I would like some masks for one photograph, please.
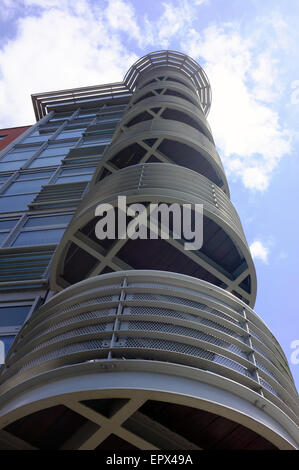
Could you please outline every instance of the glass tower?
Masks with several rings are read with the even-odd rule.
[[[124,82],[32,95],[37,122],[0,152],[0,340],[5,350],[5,362],[0,371],[0,448],[19,449],[283,449],[298,449],[298,396],[284,352],[265,324],[253,310],[256,294],[256,276],[254,266],[238,214],[231,202],[227,180],[207,119],[211,103],[211,90],[205,71],[190,57],[174,51],[159,51],[143,56],[128,70]],[[126,196],[128,204],[143,204],[149,219],[152,204],[201,204],[203,208],[203,246],[197,250],[185,250],[185,237],[164,239],[158,220],[156,238],[119,238],[98,240],[95,231],[97,206],[102,203],[114,206],[119,217],[123,208],[116,209],[119,196]],[[174,219],[169,217],[169,230],[174,232]]]

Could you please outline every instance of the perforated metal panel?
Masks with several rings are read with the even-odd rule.
[[[229,359],[223,356],[219,355],[215,355],[214,360],[214,362],[216,362],[220,364],[235,370],[240,373],[249,377],[252,377],[252,375],[249,371],[249,370],[244,367],[236,362]]]
[[[206,283],[189,277],[170,273],[143,271],[127,271],[99,276],[82,282],[54,297],[37,311],[22,330],[15,345],[15,351],[8,358],[0,380],[0,392],[11,390],[18,384],[43,373],[71,365],[95,360],[104,361],[114,359],[147,360],[190,367],[216,374],[224,380],[228,378],[252,390],[263,390],[268,399],[275,399],[275,405],[294,418],[297,397],[296,390],[288,372],[276,366],[276,361],[271,361],[272,352],[278,348],[273,336],[252,310],[233,296],[216,289],[214,298]],[[262,331],[267,344],[261,356],[259,350],[255,359],[254,341],[250,342],[250,337],[245,323],[236,319],[245,310],[248,324],[255,322],[255,329]],[[185,298],[189,292],[192,299]],[[216,310],[210,303],[219,306]],[[268,361],[264,365],[261,357]],[[163,302],[170,306],[164,308]]]
[[[280,398],[279,394],[276,391],[270,384],[263,379],[261,377],[260,381],[262,386],[264,387],[272,393],[279,398]]]
[[[82,335],[89,335],[94,334],[105,331],[106,329],[106,324],[104,323],[86,327],[77,328],[72,330],[70,330],[62,334],[59,334],[49,340],[45,341],[32,349],[32,351],[36,351],[42,348],[55,343],[58,343],[65,340],[76,337],[80,337]]]
[[[108,296],[101,296],[93,297],[90,299],[83,301],[79,303],[73,304],[63,309],[61,313],[63,313],[74,310],[78,309],[80,307],[91,306],[89,305],[99,304],[107,302],[110,302],[119,298],[116,296],[110,295],[106,295]]]
[[[189,320],[189,321],[200,322],[201,320],[199,316],[194,315],[173,310],[162,308],[145,306],[147,307],[139,306],[137,307],[124,307],[124,314],[141,315],[152,315],[163,316]]]
[[[126,338],[126,347],[131,348],[146,348],[156,350],[163,350],[170,351],[178,353],[185,354],[210,360],[213,360],[214,354],[201,348],[185,344],[169,341],[157,339],[139,338]]]
[[[18,373],[42,364],[43,362],[50,361],[55,359],[64,358],[73,354],[77,354],[87,352],[93,350],[100,350],[105,348],[102,340],[89,340],[91,341],[86,341],[70,344],[66,346],[52,350],[52,351],[41,355],[37,358],[33,360],[26,362],[18,371]],[[69,356],[69,362],[71,363],[71,358]]]
[[[174,296],[157,294],[141,293],[136,293],[132,294],[127,294],[126,299],[145,300],[153,300],[169,302],[189,306],[194,308],[203,310],[225,319],[236,324],[239,324],[239,322],[230,316],[220,312],[202,303],[193,301],[189,299],[176,297]]]

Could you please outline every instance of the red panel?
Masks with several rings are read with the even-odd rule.
[[[5,138],[0,140],[0,151],[2,150],[8,145],[15,139],[29,128],[32,126],[22,126],[24,127],[19,127],[3,129],[0,129],[0,137],[5,136]]]

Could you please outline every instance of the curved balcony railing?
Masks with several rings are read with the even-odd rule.
[[[157,83],[166,85],[170,82],[182,84],[186,86],[194,92],[198,97],[198,93],[196,85],[191,81],[193,80],[180,72],[174,70],[167,67],[159,67],[159,69],[154,69],[151,71],[147,71],[144,75],[139,77],[137,87],[135,88],[139,90],[152,83],[153,84]],[[201,109],[202,111],[202,104]]]
[[[143,100],[149,97],[160,96],[165,96],[169,97],[173,96],[182,99],[184,102],[192,104],[197,107],[199,114],[201,111],[204,116],[201,107],[200,100],[197,94],[184,84],[179,83],[175,82],[166,82],[163,81],[159,82],[151,83],[140,89],[139,88],[135,91],[131,99],[130,104],[135,105],[143,102]]]
[[[229,195],[229,190],[223,167],[219,156],[216,150],[210,128],[206,120],[207,109],[210,98],[210,88],[207,78],[199,65],[186,56],[169,51],[163,51],[148,55],[133,65],[125,78],[128,87],[134,91],[124,116],[115,133],[111,144],[94,175],[91,185],[120,169],[128,166],[146,162],[150,163],[155,162],[173,163],[196,171],[209,179]]]
[[[145,78],[154,71],[159,73],[161,71],[163,75],[166,66],[168,71],[174,71],[187,78],[194,84],[204,111],[207,116],[211,105],[211,88],[206,74],[200,65],[192,59],[186,55],[175,51],[164,50],[151,53],[139,59],[129,70],[125,76],[124,82],[128,88],[135,90],[137,85]]]
[[[233,393],[244,397],[248,392],[248,401],[253,403],[255,397],[264,403],[264,410],[284,426],[296,428],[298,408],[298,397],[286,359],[278,343],[261,319],[247,306],[231,294],[204,281],[174,273],[155,271],[125,271],[91,278],[81,282],[59,293],[37,311],[23,327],[8,357],[0,379],[0,390],[2,403],[6,396],[11,399],[19,388],[29,387],[30,382],[36,379],[41,387],[47,382],[47,374],[58,374],[61,369],[66,377],[68,367],[80,364],[91,366],[92,360],[97,370],[108,361],[113,362],[117,371],[117,361],[133,369],[142,360],[142,370],[146,370],[146,362],[154,369],[156,364],[160,372],[171,375],[173,366],[180,366],[175,373],[196,380],[196,371],[200,370],[207,382],[217,375],[220,389],[228,390],[234,382]]]
[[[97,184],[88,194],[77,210],[56,251],[52,266],[51,287],[55,290],[94,275],[113,270],[130,269],[159,269],[179,272],[203,279],[225,288],[244,299],[249,305],[254,305],[256,293],[256,278],[254,266],[238,215],[229,199],[220,188],[214,185],[206,178],[190,170],[177,165],[162,164],[152,164],[136,165],[118,171]],[[95,226],[98,219],[95,215],[96,206],[101,203],[108,203],[115,206],[120,195],[126,195],[128,204],[135,202],[147,204],[156,203],[203,204],[203,246],[199,251],[184,250],[183,239],[133,240],[98,240],[95,235]],[[80,263],[76,261],[78,255]]]
[[[185,167],[195,171],[210,179],[213,183],[222,188],[225,193],[229,195],[229,190],[227,181],[221,161],[214,145],[203,133],[187,124],[181,122],[165,119],[155,119],[153,120],[140,122],[126,130],[115,138],[100,163],[94,175],[91,185],[103,179],[110,174],[122,168],[140,163],[147,163],[158,162],[171,163]]]
[[[167,119],[189,125],[202,133],[214,144],[214,143],[211,131],[207,121],[202,114],[198,112],[198,107],[191,104],[178,97],[161,95],[148,98],[136,105],[130,106],[125,114],[121,124],[114,136],[114,141],[122,130],[131,127],[134,125],[147,120],[160,119]]]

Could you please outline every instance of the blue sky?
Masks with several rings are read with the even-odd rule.
[[[146,2],[139,0],[1,0],[0,16],[0,128],[30,124],[34,122],[30,93],[119,81],[133,62],[148,52],[163,49],[177,50],[188,54],[203,66],[211,82],[213,99],[209,120],[219,152],[225,166],[231,190],[231,198],[239,213],[255,261],[258,280],[258,294],[255,309],[276,336],[290,361],[292,352],[291,343],[299,339],[297,291],[299,250],[298,245],[299,158],[299,77],[298,56],[299,30],[298,26],[299,4],[296,0],[205,0],[171,0]],[[291,364],[292,372],[299,388],[299,364]]]

